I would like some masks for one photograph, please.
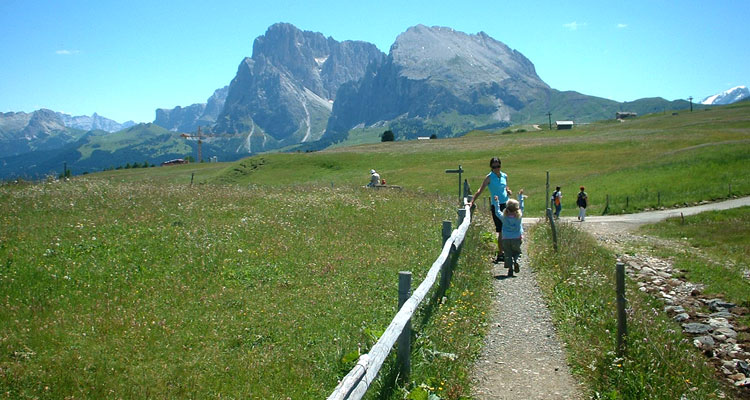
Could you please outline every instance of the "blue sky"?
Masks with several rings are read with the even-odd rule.
[[[371,41],[386,53],[398,35],[412,25],[445,26],[471,34],[483,31],[532,60],[540,77],[552,87],[622,101],[658,96],[671,100],[693,96],[695,101],[735,86],[750,84],[750,47],[746,41],[750,3],[745,0],[639,0],[623,2],[591,1],[543,1],[467,0],[459,2],[412,0],[347,1],[334,0],[325,2],[285,0],[257,1],[130,0],[126,1],[0,0],[0,111],[32,111],[43,107],[76,115],[98,114],[122,122],[129,120],[148,122],[154,120],[156,108],[169,108],[205,102],[214,90],[230,83],[242,58],[251,56],[253,40],[275,22],[285,22],[338,39]]]

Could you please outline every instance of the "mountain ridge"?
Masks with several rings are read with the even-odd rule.
[[[102,142],[100,137],[113,134],[98,130],[89,131],[66,127],[62,117],[49,110],[39,112],[33,122],[30,115],[0,116],[0,158],[26,153],[66,148],[71,164],[86,159],[81,153],[68,149],[74,142],[88,155],[92,141],[119,159],[128,153],[136,161],[158,162],[166,154],[176,157],[185,156],[188,149],[196,150],[197,142],[179,138],[186,146],[175,146],[172,141],[177,132],[194,133],[199,126],[204,127],[203,156],[213,155],[229,160],[271,150],[296,151],[319,150],[346,141],[352,128],[392,129],[400,140],[435,134],[439,137],[458,136],[475,129],[499,129],[513,124],[546,123],[549,118],[587,122],[615,117],[617,111],[628,111],[643,114],[671,109],[686,109],[690,104],[685,100],[670,101],[660,98],[644,99],[623,103],[570,91],[552,89],[537,74],[533,63],[520,52],[482,32],[469,34],[445,27],[412,26],[398,36],[386,55],[370,43],[359,41],[337,41],[318,32],[303,31],[288,23],[277,23],[253,41],[252,56],[243,58],[231,83],[213,93],[207,102],[169,109],[157,109],[154,124],[166,130],[157,135],[152,127],[141,124],[129,127],[131,141],[114,140]],[[149,142],[149,146],[140,146],[139,141]],[[121,151],[124,146],[134,151]]]

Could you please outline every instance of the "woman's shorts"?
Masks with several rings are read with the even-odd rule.
[[[495,206],[493,203],[491,206],[491,211],[496,230],[498,233],[502,232],[502,222],[497,216],[495,210]],[[506,203],[502,203],[498,205],[501,213],[502,213],[506,207]]]

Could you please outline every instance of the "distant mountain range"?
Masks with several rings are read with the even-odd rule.
[[[750,91],[747,87],[743,86],[738,86],[720,93],[707,97],[700,103],[706,105],[724,105],[729,104],[749,98],[750,98]]]
[[[514,124],[547,122],[549,113],[553,119],[585,122],[613,118],[618,110],[642,114],[689,108],[688,101],[652,98],[623,103],[570,91],[558,91],[548,85],[537,75],[533,63],[519,52],[482,32],[472,35],[442,27],[413,26],[398,36],[387,56],[370,43],[358,41],[337,41],[320,33],[299,30],[291,24],[280,23],[270,26],[265,34],[255,39],[251,56],[241,60],[236,75],[228,85],[215,91],[206,102],[168,109],[157,109],[154,124],[118,123],[95,114],[90,117],[75,117],[47,110],[39,110],[32,113],[0,113],[0,179],[23,175],[33,178],[55,171],[63,161],[77,174],[137,162],[153,163],[194,154],[197,142],[180,138],[179,133],[195,133],[201,126],[203,154],[230,160],[269,150],[317,150],[345,140],[354,128],[391,129],[399,141],[434,134],[440,137],[458,136],[475,129],[498,129]]]
[[[193,104],[184,108],[178,106],[172,109],[157,109],[154,123],[169,130],[179,132],[196,132],[199,126],[208,126],[213,125],[224,106],[226,99],[229,86],[224,87],[216,90],[206,103],[201,103]]]

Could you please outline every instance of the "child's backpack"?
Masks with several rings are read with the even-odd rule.
[[[580,192],[579,191],[577,200],[577,204],[579,207],[583,207],[586,205],[585,202],[584,195],[585,197],[585,192]]]
[[[560,205],[561,199],[560,200],[559,192],[555,191],[552,196],[552,199],[555,205]]]

